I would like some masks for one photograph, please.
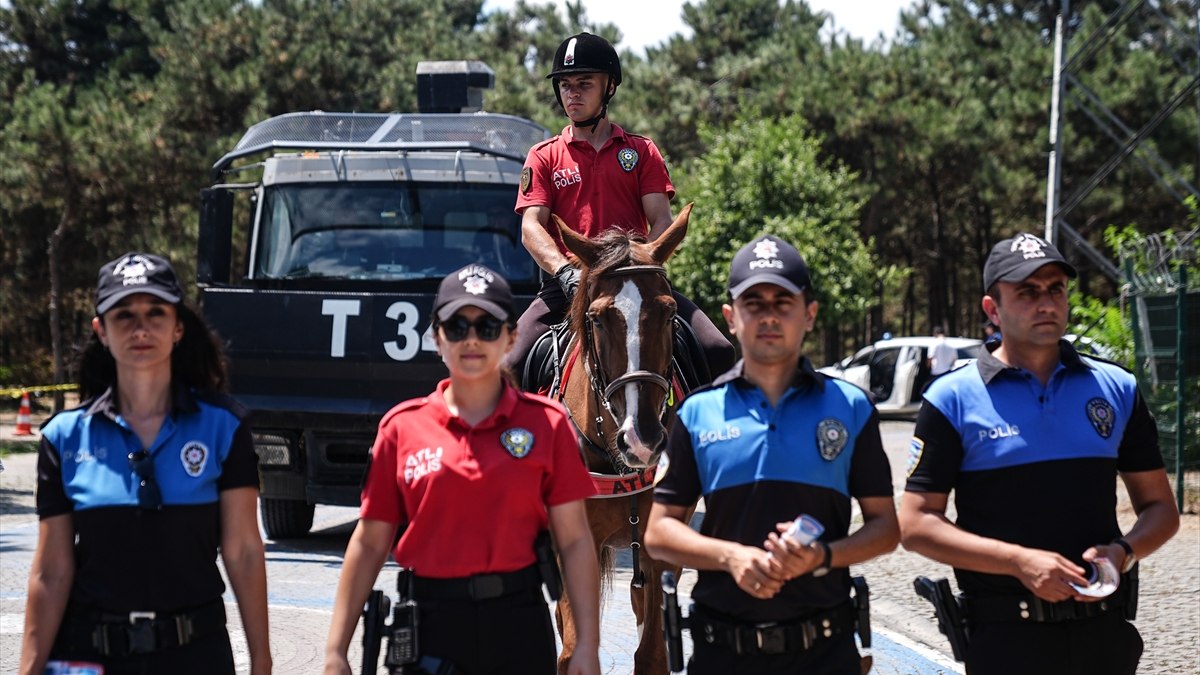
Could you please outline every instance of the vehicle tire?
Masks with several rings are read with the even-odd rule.
[[[260,498],[260,511],[264,529],[268,538],[276,540],[301,537],[307,534],[312,525],[316,506],[300,500],[269,498]]]

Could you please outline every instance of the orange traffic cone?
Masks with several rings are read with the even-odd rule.
[[[14,436],[26,436],[33,435],[31,427],[31,412],[29,396],[27,392],[22,392],[22,396],[18,411],[15,427],[13,433]]]

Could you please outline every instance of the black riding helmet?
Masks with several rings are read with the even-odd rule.
[[[555,94],[560,106],[564,108],[559,90],[559,78],[564,75],[588,73],[606,73],[613,86],[613,94],[608,93],[609,88],[606,83],[601,110],[597,116],[574,125],[582,127],[595,127],[606,114],[608,103],[623,79],[619,57],[614,47],[605,38],[585,32],[564,39],[556,51],[551,71],[546,77],[553,80]]]

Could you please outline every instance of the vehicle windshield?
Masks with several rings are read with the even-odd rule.
[[[520,219],[514,212],[515,186],[507,185],[395,182],[285,184],[266,188],[252,262],[253,277],[271,279],[328,278],[382,280],[438,279],[474,261],[489,266],[511,281],[536,280],[537,268],[520,242]]]

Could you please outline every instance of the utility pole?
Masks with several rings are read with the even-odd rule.
[[[1050,147],[1047,186],[1047,197],[1044,238],[1051,243],[1055,241],[1056,227],[1055,219],[1059,208],[1059,193],[1061,186],[1061,125],[1060,108],[1064,87],[1064,79],[1062,75],[1063,64],[1066,47],[1066,40],[1064,23],[1069,13],[1069,0],[1062,0],[1060,11],[1055,22],[1055,43],[1053,64],[1051,110],[1049,132]]]

